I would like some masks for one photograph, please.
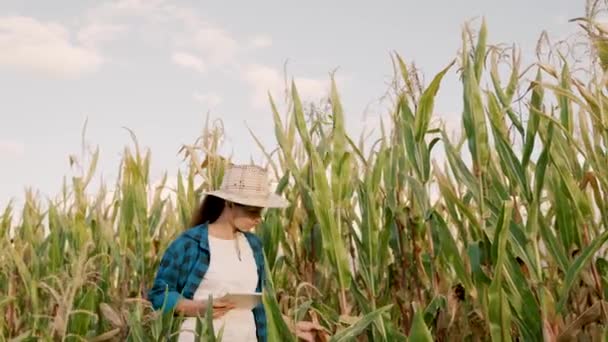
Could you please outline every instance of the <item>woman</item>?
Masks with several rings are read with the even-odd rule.
[[[265,274],[264,256],[261,241],[250,231],[260,223],[263,208],[284,208],[289,204],[286,200],[270,191],[267,173],[264,169],[253,165],[231,166],[226,169],[220,190],[208,192],[200,207],[195,214],[190,228],[179,236],[171,243],[163,256],[153,285],[148,294],[149,299],[156,310],[163,309],[164,312],[174,312],[187,317],[182,326],[179,341],[195,341],[196,317],[203,317],[207,311],[209,295],[213,297],[213,325],[216,335],[223,326],[223,341],[267,341],[265,308],[260,304],[252,310],[236,309],[233,304],[219,299],[227,292],[262,292]],[[295,327],[297,335],[304,337],[312,336],[312,331],[321,327],[309,324],[300,324]]]

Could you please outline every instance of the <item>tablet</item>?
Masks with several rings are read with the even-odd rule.
[[[252,293],[243,293],[229,292],[224,296],[219,299],[231,302],[235,305],[237,309],[245,309],[250,310],[262,303],[262,293],[250,292]]]

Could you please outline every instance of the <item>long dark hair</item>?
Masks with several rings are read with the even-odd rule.
[[[200,205],[194,213],[191,220],[190,227],[193,227],[205,223],[212,223],[216,221],[219,217],[224,209],[226,202],[224,199],[211,195],[206,195]]]

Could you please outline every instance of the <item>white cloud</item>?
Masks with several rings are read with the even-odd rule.
[[[117,22],[128,23],[132,26],[143,24],[152,24],[140,32],[143,34],[149,34],[151,28],[156,33],[164,34],[170,31],[171,33],[182,30],[190,32],[199,27],[205,23],[195,9],[184,6],[177,5],[173,2],[162,0],[117,0],[109,2],[103,2],[87,11],[85,18],[90,22],[117,23]]]
[[[252,105],[256,108],[265,108],[268,104],[268,92],[270,92],[275,99],[278,95],[282,95],[285,89],[285,81],[278,69],[262,65],[255,64],[247,66],[243,72],[245,81],[254,88],[251,99]],[[302,100],[315,100],[326,95],[329,89],[329,82],[319,80],[310,78],[295,78],[296,87]]]
[[[162,17],[166,17],[166,5],[164,0],[118,0],[111,2],[105,3],[93,9],[92,14],[97,17],[105,16],[106,18],[110,18],[118,16],[130,16],[132,15],[146,17],[151,20],[157,22],[162,21]]]
[[[205,27],[195,31],[193,37],[187,38],[185,44],[189,44],[200,52],[210,63],[219,65],[234,62],[238,48],[237,41],[222,29],[214,27]]]
[[[6,140],[0,140],[0,157],[22,157],[25,153],[25,145],[21,142]]]
[[[195,9],[162,0],[119,0],[114,2],[102,4],[88,12],[86,21],[104,24],[109,26],[120,25],[128,26],[131,33],[137,35],[140,40],[154,44],[163,44],[176,51],[190,51],[190,55],[196,56],[204,61],[207,68],[236,64],[236,56],[241,49],[240,45],[236,38],[231,34],[222,28],[199,15]]]
[[[250,46],[254,47],[255,48],[263,48],[270,47],[272,44],[272,40],[269,36],[263,35],[260,35],[253,37],[250,42]]]
[[[79,31],[77,37],[79,42],[88,47],[98,47],[102,43],[104,43],[113,40],[126,30],[123,25],[110,24],[98,23],[90,23]]]
[[[211,107],[215,107],[220,104],[223,100],[218,94],[213,92],[208,92],[210,93],[195,93],[193,96],[194,99],[199,102],[206,106]]]
[[[203,60],[198,57],[188,53],[182,52],[176,52],[172,55],[172,59],[174,63],[180,66],[193,69],[201,73],[207,72],[207,68]]]
[[[160,5],[166,1],[162,0],[119,0],[112,3],[115,8],[126,10],[139,11],[143,9],[152,8]]]
[[[65,27],[56,23],[45,23],[29,17],[12,16],[0,18],[0,66],[30,71],[43,74],[64,77],[74,77],[84,73],[92,72],[98,69],[103,61],[102,57],[93,49],[77,45],[70,41],[70,34]]]

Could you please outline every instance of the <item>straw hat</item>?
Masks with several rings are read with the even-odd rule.
[[[287,200],[276,194],[270,191],[270,186],[267,171],[259,166],[251,165],[229,165],[225,171],[220,189],[214,191],[206,192],[207,195],[212,195],[234,203],[258,207],[269,208],[284,208],[289,204]]]

